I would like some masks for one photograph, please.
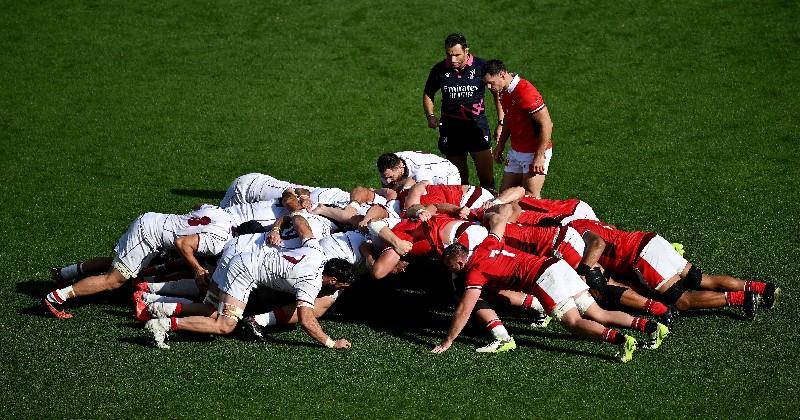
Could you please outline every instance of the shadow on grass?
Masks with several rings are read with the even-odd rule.
[[[741,321],[745,321],[747,320],[742,313],[730,310],[716,309],[709,309],[705,310],[700,310],[682,311],[678,320],[678,326],[682,318],[711,317],[719,317],[728,318]]]
[[[219,201],[225,196],[225,191],[214,190],[206,189],[178,189],[174,188],[169,190],[171,193],[176,195],[192,197],[203,199],[214,200]]]

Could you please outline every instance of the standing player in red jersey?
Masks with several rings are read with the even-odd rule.
[[[602,324],[624,325],[635,327],[634,323],[648,323],[655,327],[654,323],[644,320],[638,320],[621,312],[602,310],[588,292],[588,287],[565,261],[554,258],[539,257],[524,253],[506,245],[503,240],[510,208],[491,215],[491,231],[488,237],[469,255],[463,245],[455,244],[448,248],[442,260],[449,270],[456,273],[466,272],[465,292],[456,310],[447,337],[433,349],[433,353],[441,353],[449,348],[465,326],[476,303],[483,294],[495,294],[502,290],[521,291],[535,295],[541,302],[546,312],[553,315],[566,328],[574,334],[619,346],[619,361],[630,362],[637,347],[635,338],[622,334],[619,330],[607,328]]]
[[[505,117],[493,156],[498,163],[504,162],[502,157],[507,139],[511,137],[511,149],[508,154],[501,187],[501,191],[511,186],[523,186],[536,198],[540,197],[552,154],[552,134],[553,124],[548,110],[538,90],[528,81],[522,78],[517,74],[509,73],[501,60],[489,60],[486,64],[483,80],[489,90],[499,95]]]
[[[773,308],[781,290],[772,283],[744,280],[727,275],[712,275],[704,273],[697,267],[686,260],[661,236],[653,232],[623,231],[602,222],[586,220],[575,220],[569,224],[580,233],[592,232],[601,237],[606,247],[599,257],[580,270],[588,272],[592,264],[598,262],[614,279],[638,279],[648,290],[653,291],[660,300],[681,310],[720,308],[728,306],[742,307],[746,318],[751,319],[755,317],[759,297],[763,299],[763,306],[768,309]],[[601,284],[597,287],[607,287]]]

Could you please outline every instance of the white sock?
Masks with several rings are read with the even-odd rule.
[[[80,263],[75,263],[62,268],[60,270],[61,277],[68,280],[76,277],[81,274]]]
[[[268,326],[277,324],[277,319],[273,311],[267,312],[269,313],[259,314],[254,316],[254,321],[261,326]]]
[[[540,301],[535,297],[533,297],[533,302],[532,300],[531,308],[540,313],[540,314],[547,315]]]
[[[57,303],[61,303],[65,302],[68,298],[74,297],[73,288],[72,284],[62,289],[58,289],[48,294],[46,298],[50,301]]]
[[[193,303],[193,301],[189,299],[185,298],[168,296],[164,296],[156,294],[150,293],[142,293],[142,299],[145,303],[149,304],[156,303],[177,303],[186,304]]]
[[[176,310],[179,304],[177,303],[167,303],[158,302],[148,305],[148,311],[151,316],[155,317],[164,318],[169,317],[175,315]]]
[[[495,339],[502,340],[508,340],[511,338],[507,330],[503,324],[500,324],[491,329],[491,331],[490,331]]]
[[[161,283],[149,283],[148,287],[151,292],[165,295],[182,296],[198,296],[200,292],[194,279],[182,279]]]

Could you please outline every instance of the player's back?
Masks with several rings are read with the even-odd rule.
[[[611,225],[595,220],[580,219],[572,221],[569,225],[582,235],[587,231],[591,231],[599,236],[607,243],[600,263],[606,268],[618,271],[622,271],[628,268],[636,258],[640,249],[642,242],[646,239],[651,238],[656,235],[650,232],[636,231],[623,231]]]
[[[289,293],[295,293],[298,288],[309,290],[314,289],[318,290],[313,295],[311,303],[321,288],[322,271],[326,258],[322,248],[316,239],[307,240],[302,247],[294,249],[280,249],[276,250],[264,246],[259,252],[261,261],[258,275],[259,283],[272,289]]]
[[[359,265],[364,261],[364,257],[360,249],[360,245],[366,241],[366,236],[358,231],[349,231],[345,232],[340,232],[321,238],[319,242],[325,254],[328,259],[341,258],[355,265]]]
[[[247,203],[234,205],[224,209],[231,217],[233,226],[238,226],[245,222],[254,220],[265,226],[271,225],[279,218],[287,213],[284,207],[280,205],[279,200],[267,200],[254,203]]]
[[[232,220],[229,214],[224,210],[215,206],[205,205],[199,209],[184,215],[165,215],[163,222],[161,234],[162,242],[161,247],[168,248],[174,248],[177,237],[200,234],[200,243],[198,247],[198,252],[206,254],[218,254],[231,237],[232,226]]]
[[[526,253],[509,246],[491,233],[474,251],[467,265],[468,274],[467,279],[467,285],[479,281],[475,279],[483,277],[485,282],[485,287],[494,290],[529,290],[533,287],[541,273],[559,259],[552,257],[541,257]]]

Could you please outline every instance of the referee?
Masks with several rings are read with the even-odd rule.
[[[423,92],[423,109],[427,119],[428,126],[433,129],[439,128],[439,149],[459,170],[462,184],[469,184],[469,171],[467,159],[467,151],[471,155],[475,165],[481,187],[493,190],[495,189],[490,139],[490,131],[485,112],[485,103],[484,99],[485,87],[483,80],[485,61],[469,53],[466,37],[460,34],[455,33],[447,36],[444,43],[446,55],[446,59],[434,65],[431,69]],[[441,115],[438,119],[434,112],[434,97],[437,91],[442,91]],[[503,125],[503,112],[497,96],[493,93],[494,100],[499,118],[498,124]]]

